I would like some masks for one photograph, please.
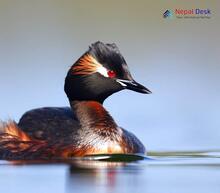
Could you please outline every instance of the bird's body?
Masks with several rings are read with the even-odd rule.
[[[72,109],[67,107],[61,108],[50,107],[31,110],[22,116],[18,124],[19,127],[32,138],[45,141],[45,140],[49,143],[57,143],[62,144],[63,147],[67,146],[68,150],[63,152],[63,156],[68,157],[73,155],[82,156],[82,155],[106,153],[145,153],[145,149],[141,142],[131,133],[119,127],[113,119],[100,103],[93,101],[85,102],[79,101],[75,101]]]
[[[36,109],[26,112],[21,118],[18,124],[13,123],[5,124],[1,127],[0,144],[0,157],[8,159],[53,158],[59,157],[64,158],[75,156],[82,156],[94,154],[104,154],[125,153],[129,154],[138,153],[145,154],[145,148],[135,135],[119,127],[111,116],[103,106],[103,101],[110,95],[125,88],[144,93],[150,93],[150,91],[133,80],[129,72],[125,61],[115,44],[104,44],[100,42],[96,42],[71,68],[68,73],[65,82],[65,91],[69,99],[71,108],[67,107],[48,107]]]

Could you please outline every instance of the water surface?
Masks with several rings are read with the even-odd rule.
[[[217,151],[208,151],[204,152],[153,152],[149,153],[149,157],[131,156],[128,158],[122,155],[118,155],[111,157],[104,155],[97,157],[89,157],[85,159],[74,159],[66,161],[61,160],[57,160],[53,162],[38,161],[14,162],[0,161],[0,192],[15,193],[13,192],[30,193],[52,193],[98,192],[103,193],[108,192],[125,193],[141,192],[158,193],[162,193],[166,192],[171,193],[204,193],[208,192],[215,193],[220,193],[220,185],[219,181],[220,177],[220,153]]]

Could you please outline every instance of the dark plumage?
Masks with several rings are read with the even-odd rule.
[[[92,44],[88,51],[88,54],[92,55],[96,60],[108,69],[110,69],[116,72],[118,78],[125,79],[132,79],[131,75],[128,69],[128,67],[124,58],[121,54],[116,44],[105,44],[101,42],[97,42],[93,44]]]
[[[51,107],[36,109],[26,112],[21,118],[17,126],[15,123],[4,124],[1,129],[0,140],[0,154],[4,158],[21,158],[25,159],[48,158],[60,157],[64,158],[72,156],[82,156],[90,154],[117,153],[145,153],[145,149],[142,143],[131,133],[119,127],[111,116],[102,105],[103,101],[112,94],[123,89],[128,89],[143,93],[151,93],[148,89],[134,81],[129,71],[125,60],[115,44],[105,44],[101,42],[96,42],[89,47],[89,50],[78,59],[73,65],[68,72],[65,81],[65,91],[70,102],[71,107],[59,108]]]

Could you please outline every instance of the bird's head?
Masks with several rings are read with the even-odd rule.
[[[70,101],[77,100],[92,100],[97,101],[101,103],[109,96],[114,93],[123,89],[129,89],[138,92],[148,94],[152,92],[146,88],[138,83],[132,78],[125,60],[121,54],[118,48],[115,44],[105,44],[101,42],[96,42],[90,46],[88,51],[79,58],[72,66],[68,72],[65,81],[65,91]]]

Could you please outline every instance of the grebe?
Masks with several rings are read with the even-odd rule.
[[[129,89],[138,92],[148,94],[152,92],[135,81],[132,77],[129,71],[125,60],[121,54],[116,44],[106,44],[98,41],[92,44],[89,48],[71,67],[66,76],[64,89],[70,103],[71,108],[66,107],[62,108],[48,107],[36,109],[26,112],[21,118],[18,124],[12,121],[2,124],[0,131],[0,157],[4,159],[35,159],[66,158],[74,156],[83,156],[97,154],[115,154],[119,153],[126,154],[145,154],[146,151],[144,146],[135,135],[118,126],[112,117],[102,105],[105,99],[114,93],[124,89]]]

